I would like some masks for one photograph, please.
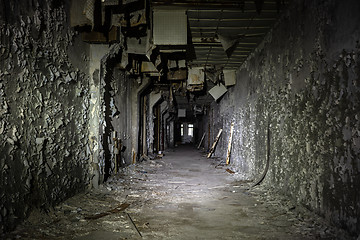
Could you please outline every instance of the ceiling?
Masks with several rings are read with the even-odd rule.
[[[248,56],[259,44],[279,16],[280,12],[287,5],[287,1],[279,0],[269,0],[241,1],[229,0],[225,1],[215,0],[204,0],[200,1],[190,0],[152,0],[152,7],[164,7],[174,9],[185,9],[187,13],[188,21],[193,47],[197,57],[188,63],[189,66],[203,66],[210,67],[215,66],[220,69],[236,69],[243,63]],[[224,43],[234,43],[233,48],[228,50],[230,54],[226,53],[223,46]]]
[[[80,14],[72,14],[72,24],[80,26],[84,24],[93,26],[93,30],[89,33],[83,32],[83,39],[93,43],[108,43],[118,41],[119,31],[126,37],[127,50],[134,59],[133,54],[142,56],[141,62],[145,55],[154,64],[156,76],[155,78],[160,80],[158,72],[163,70],[167,73],[169,65],[167,59],[160,56],[161,52],[171,60],[185,60],[187,68],[201,67],[205,74],[203,91],[192,91],[187,89],[190,77],[181,78],[181,85],[174,87],[174,94],[178,108],[186,108],[190,113],[194,112],[194,108],[198,109],[210,104],[215,99],[208,93],[215,85],[219,86],[222,81],[220,76],[224,69],[238,69],[247,58],[262,41],[290,0],[140,0],[100,0],[103,6],[86,9],[88,14],[94,17],[82,20]],[[150,49],[150,56],[147,55],[148,51],[147,41],[141,41],[141,37],[146,37],[152,17],[153,43],[156,47]],[[161,14],[149,14],[150,9],[167,14],[165,20],[161,20]],[[134,62],[129,60],[124,62],[126,68]],[[160,82],[160,84],[169,85],[171,81]],[[140,71],[133,71],[132,74],[140,74]],[[74,13],[78,13],[80,9],[74,9]],[[174,54],[174,56],[169,57],[165,54]],[[215,78],[209,77],[215,72]],[[81,4],[74,4],[74,8],[79,5],[81,8]],[[155,19],[160,19],[157,24],[155,24]],[[92,1],[80,0],[87,3]],[[180,49],[181,55],[176,54]]]
[[[185,10],[187,15],[188,23],[188,36],[191,36],[192,46],[195,53],[195,58],[186,62],[189,67],[199,66],[208,69],[237,69],[247,58],[261,42],[267,33],[271,28],[288,2],[281,0],[254,0],[250,1],[240,0],[204,0],[200,1],[190,0],[152,0],[152,6],[156,8],[175,9]],[[214,83],[210,81],[206,81],[206,90],[203,94],[192,93],[175,92],[175,96],[179,108],[187,109],[188,115],[192,116],[194,112],[194,108],[202,108],[214,101],[213,97],[207,91],[213,87]],[[226,44],[233,45],[226,53],[224,48]]]

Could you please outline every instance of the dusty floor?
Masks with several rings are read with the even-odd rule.
[[[130,166],[114,177],[98,190],[94,190],[73,197],[46,214],[35,211],[26,222],[4,239],[74,239],[78,240],[107,239],[258,239],[348,239],[345,233],[323,223],[322,219],[317,217],[304,209],[288,201],[266,191],[262,186],[247,190],[251,184],[240,180],[238,175],[227,172],[225,166],[217,166],[221,162],[216,159],[207,159],[203,154],[189,146],[183,146],[167,153],[162,159],[150,160],[137,165]]]

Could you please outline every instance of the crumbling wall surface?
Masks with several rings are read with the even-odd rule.
[[[15,0],[13,1],[1,1],[0,28],[0,179],[0,232],[11,230],[17,224],[22,221],[34,206],[44,210],[76,193],[85,188],[89,181],[87,172],[88,162],[87,144],[88,90],[87,62],[88,48],[79,38],[77,33],[68,27],[68,6],[61,1],[25,1]]]
[[[99,159],[101,142],[100,139],[100,130],[102,130],[100,127],[100,123],[103,123],[103,115],[100,116],[101,108],[102,106],[100,102],[101,97],[100,95],[102,91],[100,85],[100,78],[101,60],[108,54],[110,49],[108,45],[92,44],[90,46],[89,77],[90,75],[89,90],[89,119],[88,123],[89,127],[89,133],[88,137],[89,141],[89,148],[90,152],[89,165],[91,165],[90,173],[92,176],[91,187],[98,188],[100,182],[102,182],[104,176],[101,172],[100,162]]]
[[[355,0],[340,1],[330,0],[324,1],[294,0],[286,12],[257,49],[238,70],[237,83],[220,102],[220,115],[223,119],[224,137],[230,130],[230,119],[235,119],[235,126],[231,162],[232,166],[247,179],[255,179],[263,172],[268,156],[270,160],[270,167],[264,182],[324,216],[332,222],[347,229],[356,236],[360,231],[360,73],[360,2]],[[268,130],[270,145],[270,155],[267,154]],[[226,155],[226,148],[221,148],[219,154]],[[227,111],[229,106],[235,106],[234,111]],[[228,141],[225,136],[221,141]]]
[[[154,124],[155,117],[154,108],[156,104],[158,104],[162,96],[162,94],[161,92],[157,90],[153,90],[149,95],[149,112],[147,116],[147,146],[149,153],[154,153],[154,148],[155,150],[156,143],[154,143],[155,127],[155,122]]]
[[[121,154],[123,159],[123,164],[130,164],[132,161],[132,147],[131,141],[132,137],[138,137],[136,136],[132,136],[132,125],[138,124],[136,121],[132,124],[132,108],[131,95],[133,86],[132,85],[135,81],[125,74],[125,71],[115,67],[113,75],[112,87],[113,91],[112,94],[113,96],[111,104],[112,108],[112,124],[115,130],[118,134],[118,138],[120,138],[123,146],[126,148]]]
[[[139,108],[140,92],[144,90],[149,84],[149,80],[145,79],[144,80],[136,79],[126,74],[125,70],[117,64],[123,51],[121,43],[112,46],[109,54],[103,58],[103,62],[101,82],[102,86],[100,89],[101,93],[101,99],[103,111],[103,117],[100,117],[100,133],[102,137],[102,143],[100,147],[99,165],[100,173],[104,175],[104,180],[114,173],[115,167],[115,154],[113,134],[116,132],[117,138],[121,140],[122,149],[121,156],[121,163],[118,165],[123,167],[136,161],[136,156],[138,152],[139,130]]]

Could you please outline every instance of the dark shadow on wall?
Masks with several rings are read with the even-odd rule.
[[[113,90],[111,86],[111,83],[113,79],[113,72],[115,64],[119,61],[117,57],[113,57],[108,59],[105,64],[104,75],[104,81],[102,81],[104,90],[103,100],[105,108],[104,109],[104,114],[105,126],[102,138],[103,143],[104,157],[104,181],[105,183],[110,176],[111,166],[111,153],[110,149],[111,139],[111,135],[114,130],[114,128],[112,124],[112,120],[111,116],[112,112],[110,104],[112,96],[111,93]],[[117,56],[121,56],[121,51],[120,51]]]

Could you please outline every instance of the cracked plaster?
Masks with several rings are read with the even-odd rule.
[[[256,50],[238,70],[236,86],[229,89],[229,93],[218,103],[213,103],[211,107],[221,118],[214,119],[212,126],[213,132],[220,128],[225,130],[214,155],[226,158],[227,137],[230,130],[231,119],[235,119],[235,125],[231,159],[231,167],[246,179],[254,179],[262,173],[266,162],[266,135],[268,123],[270,126],[270,168],[264,183],[320,214],[331,222],[344,228],[356,235],[360,230],[360,198],[359,187],[360,158],[359,135],[360,123],[359,119],[360,105],[360,68],[359,17],[355,14],[360,8],[360,4],[355,1],[347,1],[341,4],[337,1],[316,2],[304,0],[298,0],[293,3],[288,11],[275,26]],[[355,18],[349,22],[346,14]],[[233,106],[233,110],[228,107]]]
[[[1,39],[0,52],[0,147],[0,187],[1,231],[7,231],[23,220],[34,206],[44,210],[84,189],[89,182],[88,167],[88,154],[85,150],[87,146],[87,126],[89,99],[88,94],[88,75],[86,74],[87,62],[73,64],[70,56],[82,53],[87,55],[87,47],[77,41],[78,34],[67,26],[66,5],[60,5],[55,8],[41,1],[33,1],[25,4],[19,1],[12,1],[5,4],[9,9],[9,13],[0,18],[1,27],[0,34]]]

